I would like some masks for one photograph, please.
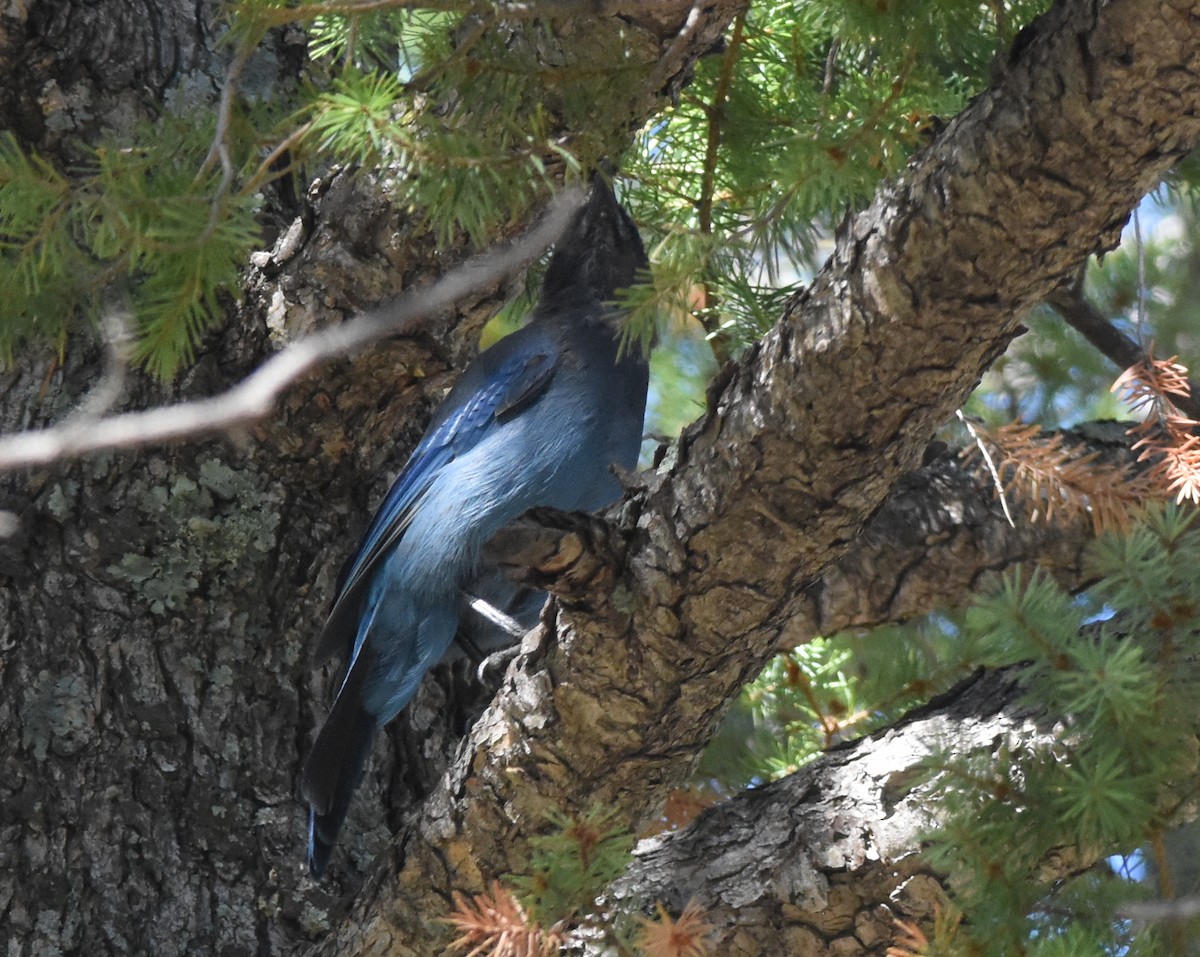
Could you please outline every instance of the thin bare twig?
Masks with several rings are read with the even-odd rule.
[[[235,169],[229,150],[229,132],[234,100],[241,73],[257,46],[243,42],[237,50],[227,70],[218,105],[216,126],[213,142],[196,176],[197,183],[218,159],[221,167],[221,179],[211,201],[208,221],[198,240],[201,244],[211,237],[222,217],[221,209],[223,201],[229,194],[235,175]]]
[[[1138,343],[1124,334],[1095,307],[1084,295],[1078,279],[1069,286],[1065,286],[1055,291],[1047,301],[1066,321],[1121,370],[1127,369],[1144,360],[1146,356]],[[1200,390],[1193,385],[1188,396],[1172,396],[1172,403],[1192,419],[1200,420]]]
[[[1146,315],[1145,248],[1141,231],[1139,210],[1140,204],[1134,206],[1132,215],[1137,253],[1138,292],[1137,303],[1137,332],[1140,349],[1143,354],[1148,354],[1147,344],[1144,331]]]
[[[99,381],[93,386],[80,404],[63,422],[64,427],[73,427],[82,423],[93,423],[112,409],[124,394],[133,344],[133,336],[129,324],[131,318],[124,303],[111,305],[100,320],[105,346],[105,357],[104,368]]]
[[[691,7],[686,19],[666,51],[652,70],[646,83],[646,88],[652,93],[658,93],[677,69],[679,58],[687,44],[699,29],[703,3],[698,0]]]
[[[705,235],[712,234],[713,195],[715,186],[716,170],[726,103],[735,67],[738,60],[743,39],[746,14],[744,9],[734,20],[732,34],[723,59],[721,72],[708,114],[707,138],[698,209],[699,230]]]
[[[1016,526],[1008,505],[1003,484],[996,465],[985,442],[959,408],[955,413],[974,440],[984,459],[992,478],[1006,519],[1012,529]]]
[[[343,324],[323,330],[291,344],[234,387],[217,396],[149,410],[87,420],[77,418],[54,427],[0,438],[0,471],[60,461],[103,449],[132,448],[210,435],[262,419],[269,414],[279,394],[297,378],[319,364],[357,351],[374,342],[405,331],[415,322],[445,312],[464,299],[519,271],[557,240],[571,214],[581,205],[585,194],[581,187],[569,187],[557,194],[538,223],[520,241],[457,266],[426,289],[406,295]]]
[[[228,149],[228,137],[234,99],[241,73],[256,47],[248,43],[241,43],[238,48],[226,72],[217,109],[217,120],[213,142],[196,176],[198,181],[216,161],[220,161],[223,172],[223,180],[232,179],[234,172]]]
[[[293,131],[277,145],[270,152],[260,163],[256,170],[240,189],[240,195],[245,196],[251,195],[268,182],[287,174],[296,166],[292,162],[280,170],[273,169],[274,164],[290,150],[311,131],[313,121],[308,121]]]
[[[469,608],[485,620],[498,627],[514,639],[519,639],[523,637],[528,629],[504,612],[485,600],[463,592]]]
[[[1132,901],[1117,907],[1115,914],[1116,918],[1138,921],[1185,921],[1200,917],[1200,897],[1193,896],[1167,900],[1145,901]]]
[[[460,35],[453,51],[446,57],[434,63],[411,78],[406,84],[406,89],[416,92],[424,92],[429,90],[434,80],[445,73],[451,66],[465,58],[489,30],[495,26],[497,19],[494,14],[480,16],[474,19],[467,30]]]
[[[835,36],[831,42],[826,59],[821,92],[827,96],[833,92],[836,79],[836,68],[837,58],[840,51],[840,38]]]

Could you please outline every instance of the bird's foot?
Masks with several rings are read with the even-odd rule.
[[[519,644],[501,649],[486,656],[477,667],[477,677],[481,684],[490,685],[497,684],[509,666],[521,651],[521,646]]]

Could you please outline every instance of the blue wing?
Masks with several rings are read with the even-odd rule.
[[[376,568],[403,535],[429,486],[453,459],[474,447],[493,425],[520,411],[541,396],[552,378],[558,362],[558,353],[546,347],[534,353],[517,352],[521,333],[516,333],[489,350],[512,355],[498,355],[499,363],[485,363],[486,352],[471,370],[477,374],[465,378],[446,400],[444,413],[414,450],[405,467],[389,491],[342,576],[334,606],[320,638],[315,656],[318,665],[340,651],[349,652],[355,644],[363,601]],[[468,395],[465,401],[454,402],[456,393]]]

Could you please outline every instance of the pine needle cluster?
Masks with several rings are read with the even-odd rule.
[[[958,942],[958,932],[963,916],[954,906],[936,905],[932,933],[927,935],[920,926],[910,921],[894,920],[896,931],[894,942],[886,951],[886,957],[949,957],[956,953],[955,948]]]
[[[1108,530],[1128,530],[1148,499],[1165,497],[1169,487],[1156,473],[1138,473],[1128,463],[1104,461],[1099,451],[1082,451],[1068,442],[1062,433],[1045,433],[1039,426],[1016,422],[991,428],[975,422],[968,425],[977,442],[964,450],[967,458],[984,457],[994,476],[996,492],[1006,502],[1018,502],[1029,521],[1053,522],[1055,516],[1090,518],[1096,535]]]
[[[1056,731],[1050,744],[1031,749],[1016,741],[1002,742],[994,753],[972,756],[946,754],[932,758],[934,797],[949,816],[931,838],[929,859],[950,878],[956,904],[968,918],[956,931],[958,944],[948,952],[966,954],[1055,954],[1067,943],[1100,953],[1150,945],[1154,935],[1140,935],[1117,917],[1119,905],[1146,894],[1148,889],[1114,874],[1106,860],[1113,854],[1129,855],[1161,838],[1173,824],[1186,797],[1183,785],[1195,773],[1200,714],[1194,706],[1198,674],[1193,648],[1199,630],[1194,612],[1200,605],[1200,536],[1193,527],[1195,513],[1156,507],[1126,535],[1105,535],[1091,552],[1092,569],[1101,579],[1085,599],[1072,597],[1041,573],[1008,575],[998,592],[969,611],[964,625],[992,665],[1023,663],[1024,696],[1032,711],[1052,721]]]
[[[533,839],[530,873],[513,878],[516,889],[532,913],[545,920],[564,921],[576,919],[580,913],[590,913],[601,894],[628,864],[633,844],[633,837],[616,823],[612,811],[594,808],[582,816],[568,816],[554,811],[548,816],[554,828],[550,833]]]
[[[1019,502],[1030,521],[1052,521],[1055,515],[1090,517],[1096,534],[1109,530],[1128,530],[1145,501],[1175,497],[1176,502],[1200,503],[1200,424],[1178,410],[1171,397],[1188,398],[1192,391],[1186,368],[1176,358],[1154,359],[1152,346],[1147,358],[1126,370],[1111,387],[1140,419],[1129,431],[1140,462],[1149,464],[1139,471],[1129,463],[1106,461],[1097,450],[1081,452],[1059,433],[1046,434],[1039,426],[1016,422],[990,427],[978,421],[966,423],[976,443],[965,450],[967,458],[982,457],[994,480],[1007,513],[1010,500]]]
[[[432,4],[433,10],[409,9],[410,4],[372,4],[365,11],[354,4],[304,4],[282,7],[269,0],[241,0],[236,9],[238,19],[261,28],[293,23],[306,27],[310,40],[310,89],[299,115],[307,120],[293,146],[297,154],[362,168],[387,170],[390,199],[424,223],[441,245],[465,238],[478,245],[487,243],[563,177],[570,179],[596,167],[601,157],[620,155],[626,132],[602,119],[627,115],[649,69],[629,53],[638,39],[617,20],[590,21],[584,42],[559,39],[552,19],[523,16],[519,25],[505,20],[504,6],[465,2],[460,5]]]
[[[960,621],[951,614],[934,614],[915,622],[847,632],[816,639],[777,656],[743,692],[704,755],[693,788],[725,795],[762,781],[778,779],[801,768],[833,745],[868,734],[895,721],[905,712],[953,686],[980,666],[984,654],[975,641],[963,634]]]
[[[656,906],[656,916],[654,920],[640,919],[642,929],[639,940],[640,951],[647,957],[709,957],[712,953],[706,942],[713,932],[706,920],[702,909],[693,902],[687,905],[677,918],[673,919],[661,903]]]
[[[32,339],[62,344],[76,314],[96,322],[115,291],[125,300],[134,325],[134,359],[164,379],[189,360],[205,328],[220,314],[218,295],[237,284],[246,253],[257,236],[256,197],[219,192],[216,172],[202,170],[203,158],[211,143],[211,125],[164,121],[141,131],[145,147],[106,146],[96,151],[88,168],[69,177],[44,160],[25,151],[9,133],[0,134],[0,297],[5,303],[4,321],[0,323],[0,360],[8,364],[19,346]]]
[[[627,53],[631,35],[610,20],[589,35],[584,56],[576,49],[556,63],[557,42],[549,22],[536,21],[526,31],[501,30],[498,10],[464,3],[465,16],[375,5],[368,15],[332,4],[279,5],[271,0],[244,0],[231,8],[231,55],[222,102],[212,112],[170,113],[86,154],[78,167],[65,172],[5,134],[0,141],[0,293],[7,306],[0,328],[0,359],[8,362],[25,343],[61,344],[81,320],[95,324],[115,292],[128,301],[135,361],[158,378],[169,379],[192,358],[201,337],[235,296],[250,253],[263,238],[258,216],[271,180],[335,164],[382,172],[395,205],[404,208],[440,242],[486,244],[561,179],[575,177],[621,149],[624,132],[595,118],[624,116],[646,69]],[[307,82],[265,104],[239,93],[239,77],[269,29],[292,22],[311,28]]]
[[[25,342],[61,343],[80,318],[95,321],[114,288],[130,299],[136,360],[159,378],[169,378],[190,360],[204,331],[221,317],[222,295],[234,296],[249,253],[261,239],[256,218],[271,180],[337,164],[379,172],[395,203],[441,242],[487,243],[562,179],[580,176],[604,157],[620,161],[632,185],[628,199],[643,230],[655,238],[656,284],[641,292],[631,336],[648,340],[656,317],[698,315],[725,356],[752,339],[774,318],[792,280],[811,265],[822,228],[869,196],[881,178],[897,170],[934,127],[987,82],[987,63],[1046,2],[1021,0],[1004,5],[918,0],[901,4],[863,4],[853,0],[756,3],[740,18],[724,52],[703,61],[677,105],[655,119],[630,145],[626,119],[654,82],[638,30],[613,17],[588,21],[585,32],[523,8],[514,22],[502,3],[435,3],[426,11],[409,4],[241,0],[230,7],[230,64],[221,105],[205,115],[165,115],[86,157],[81,170],[62,170],[8,139],[0,148],[0,292],[12,306],[0,328],[0,354],[8,358]],[[299,25],[310,39],[305,82],[263,104],[239,92],[241,73],[270,29]]]
[[[735,23],[723,53],[700,63],[680,102],[644,130],[624,166],[639,185],[631,197],[636,217],[656,231],[654,310],[693,311],[703,320],[721,359],[757,339],[779,317],[777,306],[816,264],[824,233],[849,210],[864,205],[882,179],[897,172],[939,125],[986,85],[991,58],[1046,4],[1034,0],[989,4],[913,0],[901,4],[835,0],[798,4],[784,0],[756,2]]]
[[[1133,448],[1142,450],[1138,461],[1150,461],[1148,477],[1165,487],[1168,494],[1175,494],[1177,503],[1185,501],[1200,505],[1200,423],[1179,411],[1171,397],[1187,398],[1192,394],[1187,368],[1174,356],[1168,359],[1154,359],[1152,345],[1147,358],[1126,370],[1112,386],[1112,391],[1122,393],[1134,413],[1143,417],[1129,432],[1137,439]]]
[[[450,951],[464,951],[467,957],[555,957],[567,940],[558,927],[544,929],[537,922],[530,920],[524,909],[511,892],[495,880],[488,893],[475,895],[470,898],[456,891],[454,895],[455,909],[447,920],[460,934],[449,946]]]
[[[581,816],[550,814],[553,830],[535,839],[528,873],[512,877],[509,887],[495,881],[488,892],[470,897],[455,893],[455,908],[446,921],[459,933],[449,948],[472,957],[550,957],[565,951],[572,942],[587,939],[626,957],[709,957],[706,941],[711,931],[700,908],[690,904],[674,919],[660,902],[653,918],[635,918],[609,910],[601,896],[630,863],[633,837],[616,823],[613,812],[596,807]]]

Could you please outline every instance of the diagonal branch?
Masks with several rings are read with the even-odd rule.
[[[831,749],[801,771],[706,810],[684,829],[641,841],[632,866],[613,890],[618,901],[663,901],[674,911],[694,899],[717,930],[712,953],[879,954],[895,937],[894,919],[928,922],[942,902],[940,881],[918,857],[924,835],[936,824],[939,804],[923,781],[923,764],[931,753],[952,743],[956,754],[1046,744],[1053,732],[1034,723],[1020,701],[1019,672],[1013,669],[978,673],[885,731]]]
[[[1147,358],[1137,342],[1126,336],[1095,307],[1083,294],[1077,281],[1054,292],[1047,301],[1064,319],[1122,371],[1135,365]],[[1172,396],[1172,403],[1193,419],[1200,420],[1200,394],[1193,385],[1189,396]]]
[[[1086,512],[1056,513],[1053,521],[1032,518],[1045,512],[1044,502],[1014,501],[1015,521],[1008,521],[992,478],[981,469],[965,467],[961,454],[935,441],[920,468],[903,475],[864,528],[855,546],[799,593],[780,638],[780,649],[794,648],[818,636],[903,622],[956,604],[962,597],[977,593],[993,577],[1021,562],[1034,563],[1071,592],[1087,586],[1083,552],[1094,537],[1094,524]],[[596,608],[607,599],[624,563],[625,543],[617,528],[594,516],[535,509],[504,529],[487,545],[488,558],[521,584],[549,591],[571,606]],[[1095,454],[1099,460],[1132,467],[1136,457],[1123,424],[1103,421],[1058,434],[1079,458]]]

